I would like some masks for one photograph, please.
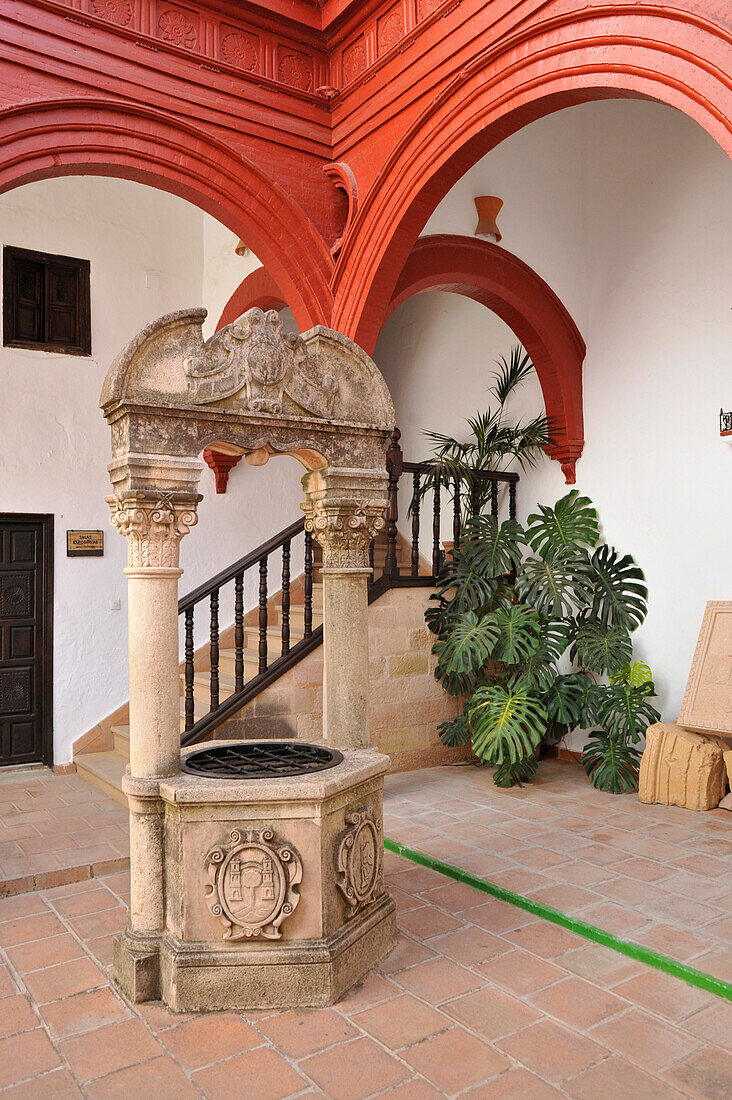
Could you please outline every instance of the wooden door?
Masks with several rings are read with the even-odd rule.
[[[0,766],[38,762],[52,763],[52,619],[53,597],[53,516],[0,513]]]

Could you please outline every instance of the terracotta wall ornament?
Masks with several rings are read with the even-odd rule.
[[[387,388],[373,361],[347,337],[318,325],[301,336],[284,332],[278,313],[254,308],[203,342],[204,309],[184,310],[153,321],[132,340],[108,370],[100,401],[112,435],[112,522],[129,541],[130,772],[122,782],[130,805],[131,879],[130,926],[115,942],[115,976],[135,1002],[161,997],[176,1011],[332,1004],[393,947],[396,933],[394,902],[380,884],[382,790],[389,759],[369,746],[368,547],[382,520],[387,500],[386,448],[394,427],[394,408]],[[178,593],[180,540],[196,524],[202,450],[217,448],[261,465],[277,454],[291,454],[303,464],[306,523],[323,547],[324,738],[335,762],[321,774],[237,778],[195,774],[188,751],[181,771],[179,702]],[[357,897],[358,912],[339,887],[335,868],[347,846],[349,852],[343,870]]]

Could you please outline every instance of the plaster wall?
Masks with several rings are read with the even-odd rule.
[[[70,177],[37,182],[0,196],[0,243],[91,260],[92,356],[82,357],[0,347],[0,511],[53,513],[55,524],[54,677],[54,744],[56,764],[70,761],[73,742],[127,699],[127,620],[125,578],[126,542],[109,526],[109,510],[103,498],[111,491],[106,468],[110,452],[109,430],[97,406],[102,382],[111,360],[140,328],[163,313],[189,306],[208,305],[213,327],[227,298],[249,268],[234,252],[235,236],[188,203],[167,194],[126,181],[91,177]],[[216,497],[212,471],[203,470],[199,523],[181,544],[181,563],[185,569],[180,588],[184,594],[299,515],[301,467],[294,459],[281,459],[255,471],[242,462],[231,473],[228,494]],[[103,529],[106,549],[102,558],[66,558],[66,529]],[[254,603],[254,580],[250,581],[247,603]],[[222,604],[222,626],[232,616]]]
[[[532,266],[553,288],[573,316],[588,346],[584,370],[585,452],[577,466],[577,488],[596,502],[606,541],[635,556],[646,575],[650,593],[648,619],[635,636],[636,654],[653,668],[664,720],[677,717],[706,600],[732,598],[732,514],[728,506],[732,474],[732,447],[718,436],[718,408],[731,406],[732,166],[708,135],[685,116],[657,103],[609,101],[582,105],[542,119],[507,140],[465,174],[436,209],[423,232],[472,234],[475,228],[474,195],[499,195],[506,203],[499,217],[504,246]],[[487,387],[494,360],[515,342],[507,327],[483,307],[454,295],[430,293],[411,298],[387,322],[374,355],[394,396],[405,456],[426,457],[430,448],[419,430],[426,427],[464,436],[464,418],[488,404]],[[558,463],[542,460],[538,468],[522,475],[518,495],[520,520],[540,502],[553,502],[567,491]],[[521,415],[543,407],[538,382],[527,384],[513,407]],[[568,747],[580,748],[583,738],[575,733]]]

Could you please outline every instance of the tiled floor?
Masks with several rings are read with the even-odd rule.
[[[543,761],[537,781],[526,787],[502,791],[493,784],[490,772],[470,765],[394,775],[386,779],[385,835],[623,937],[690,964],[728,982],[732,982],[732,813],[721,809],[700,814],[673,807],[642,805],[635,794],[611,795],[592,789],[580,767]]]
[[[333,1009],[304,1012],[260,1012],[175,1016],[159,1004],[131,1006],[110,985],[111,938],[124,922],[129,878],[124,872],[0,900],[0,1088],[7,1096],[46,1100],[80,1097],[270,1100],[307,1095],[349,1100],[381,1095],[407,1100],[452,1096],[501,1100],[549,1100],[553,1097],[598,1100],[624,1093],[635,1100],[727,1100],[732,1093],[732,1004],[446,878],[387,853],[388,883],[399,908],[400,942],[390,958]],[[578,819],[594,817],[581,807],[600,807],[599,820],[632,811],[632,805],[585,798],[581,775],[549,765],[544,783],[530,795],[495,794],[488,773],[453,768],[388,779],[388,828],[415,846],[420,813],[439,819],[422,846],[453,862],[500,858],[524,869],[529,889],[550,890],[553,882],[536,887],[534,876],[574,865],[602,866],[586,847],[610,847],[624,861],[647,857],[585,837]],[[556,852],[543,833],[574,833],[587,860]],[[565,856],[560,864],[540,855],[540,870],[516,857],[531,850]],[[707,838],[711,820],[699,816],[687,827]],[[580,877],[555,883],[596,891],[601,880],[589,884]],[[697,849],[675,837],[688,859]],[[497,867],[498,874],[519,874],[518,869]],[[616,909],[635,912],[626,898]],[[681,867],[704,883],[708,877]],[[683,919],[667,926],[683,931]]]
[[[15,782],[12,774],[0,775],[0,897],[70,882],[93,873],[99,875],[129,867],[128,816],[125,809],[75,775],[55,776],[44,769],[25,772]]]

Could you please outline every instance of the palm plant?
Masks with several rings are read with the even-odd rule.
[[[466,420],[471,435],[465,442],[439,432],[428,431],[424,433],[433,446],[432,467],[424,479],[420,490],[423,496],[432,490],[437,482],[447,487],[450,494],[454,493],[455,485],[459,484],[464,518],[481,514],[490,503],[491,483],[474,475],[481,472],[504,470],[512,462],[523,468],[534,466],[545,448],[551,443],[549,420],[544,414],[512,423],[507,420],[507,405],[510,398],[534,370],[530,357],[520,345],[515,345],[507,358],[503,356],[498,359],[494,383],[488,391],[497,404]]]
[[[656,695],[649,666],[632,661],[632,633],[646,616],[647,591],[642,573],[632,558],[601,542],[597,513],[590,500],[573,490],[551,507],[543,506],[529,518],[525,530],[514,520],[499,521],[491,516],[475,516],[467,521],[461,548],[450,551],[426,621],[435,634],[436,676],[450,694],[464,697],[462,715],[438,729],[444,744],[458,745],[471,739],[474,751],[485,763],[496,765],[495,782],[503,786],[529,781],[537,771],[537,752],[542,742],[560,740],[571,727],[598,728],[591,736],[582,760],[592,784],[615,793],[637,786],[638,744],[647,725],[661,718],[649,700]],[[567,651],[577,670],[562,675],[557,665]]]

